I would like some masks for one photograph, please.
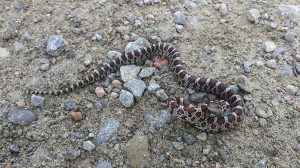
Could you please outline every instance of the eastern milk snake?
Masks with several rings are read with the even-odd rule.
[[[228,102],[230,106],[226,112],[216,114],[209,111],[207,105],[202,105],[199,109],[195,107],[186,100],[182,98],[170,98],[169,103],[169,107],[171,110],[171,114],[176,117],[187,121],[199,129],[210,132],[225,130],[237,125],[245,114],[246,109],[243,101],[241,97],[235,93],[233,89],[229,88],[228,85],[215,79],[195,76],[187,73],[182,64],[180,57],[180,53],[173,45],[162,43],[152,44],[132,51],[128,53],[124,53],[120,56],[100,66],[86,77],[67,87],[60,90],[50,91],[29,91],[29,93],[39,95],[52,95],[56,96],[69,93],[74,90],[84,87],[106,77],[109,74],[115,72],[123,65],[132,64],[149,59],[156,55],[169,59],[169,65],[175,74],[177,79],[182,86],[193,89],[194,90],[213,94]]]

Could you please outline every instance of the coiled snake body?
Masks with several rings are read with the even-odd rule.
[[[228,129],[236,125],[241,121],[246,109],[242,98],[238,95],[230,88],[226,84],[214,79],[202,77],[197,77],[186,72],[180,59],[180,52],[172,45],[164,43],[160,43],[156,44],[152,44],[132,51],[128,53],[124,53],[120,56],[100,66],[90,74],[77,82],[63,89],[54,91],[30,91],[31,94],[42,95],[52,95],[57,96],[62,94],[66,94],[76,89],[84,87],[104,77],[113,72],[116,72],[121,65],[132,64],[150,58],[155,55],[158,55],[169,60],[169,65],[176,76],[180,84],[185,87],[193,89],[196,91],[201,91],[213,94],[226,101],[230,104],[230,109],[223,113],[217,114],[209,113],[207,105],[202,105],[200,109],[196,108],[186,100],[182,98],[170,98],[169,103],[169,107],[171,110],[171,114],[176,117],[187,121],[194,125],[198,128],[205,131],[214,132]]]

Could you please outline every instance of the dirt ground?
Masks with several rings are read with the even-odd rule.
[[[1,0],[0,11],[0,90],[0,167],[165,167],[237,167],[256,167],[260,168],[269,167],[300,168],[300,79],[296,67],[300,62],[299,38],[300,34],[300,4],[298,0],[259,0],[255,1],[229,0],[146,0],[142,1],[120,0],[64,1],[22,0]],[[146,94],[130,108],[124,108],[118,98],[113,98],[111,89],[105,87],[106,93],[105,98],[99,98],[94,92],[96,87],[103,84],[100,82],[74,93],[57,97],[46,96],[41,107],[33,107],[30,95],[25,94],[25,89],[35,87],[41,90],[60,87],[77,80],[88,73],[100,63],[108,60],[107,55],[109,51],[123,52],[127,44],[135,39],[136,35],[151,42],[166,41],[176,46],[182,53],[182,59],[188,71],[198,76],[212,77],[239,87],[247,106],[247,115],[239,126],[231,130],[217,133],[205,134],[180,120],[176,120],[158,130],[152,130],[145,120],[145,112],[158,113],[166,107],[155,95]],[[101,123],[108,118],[120,119],[120,127],[107,143],[102,144],[89,151],[82,145],[87,141],[94,143],[101,127]],[[148,86],[150,79],[155,79],[168,95],[172,94],[183,96],[189,94],[187,90],[177,84],[171,72],[156,74],[144,80]],[[8,118],[8,112],[12,109],[24,109],[28,109],[37,115],[38,119],[28,125],[13,124]],[[58,56],[51,56],[46,51],[47,40],[53,35],[61,35],[67,43],[66,49]],[[77,109],[83,113],[83,119],[77,123],[70,117],[64,106],[69,101],[75,101]],[[247,17],[250,9],[257,9],[261,15],[253,21]],[[180,10],[185,17],[185,23],[179,23],[173,13]],[[267,52],[264,44],[269,41],[277,46]],[[105,108],[89,108],[90,103],[100,102]],[[45,69],[40,68],[45,62],[50,66]],[[85,63],[86,59],[90,59],[91,63]],[[246,83],[240,82],[241,77]],[[205,135],[203,140],[198,137]],[[135,146],[138,150],[133,153]],[[286,51],[280,50],[286,47]]]

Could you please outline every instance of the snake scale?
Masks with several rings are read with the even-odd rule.
[[[180,53],[173,45],[164,43],[158,43],[154,44],[151,44],[132,51],[128,53],[124,53],[120,56],[113,59],[106,63],[101,65],[87,76],[73,84],[63,89],[52,91],[38,91],[30,90],[29,93],[39,95],[52,95],[56,96],[69,93],[74,90],[82,88],[99,80],[102,79],[111,73],[115,72],[123,65],[136,63],[150,58],[157,55],[169,60],[169,65],[174,73],[179,83],[186,88],[190,88],[196,91],[200,91],[213,94],[226,101],[230,104],[229,110],[225,112],[217,114],[210,113],[207,105],[203,105],[199,108],[195,107],[186,100],[182,98],[170,98],[168,103],[171,110],[171,114],[176,117],[187,121],[196,127],[204,131],[213,132],[226,130],[239,124],[245,114],[245,106],[241,96],[237,95],[233,89],[232,89],[226,84],[215,79],[202,77],[197,77],[188,73],[184,68],[180,58]]]

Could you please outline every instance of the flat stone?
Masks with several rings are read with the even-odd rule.
[[[5,58],[9,56],[9,51],[5,48],[1,48],[0,46],[0,59],[1,61],[4,57]]]
[[[176,11],[173,15],[175,19],[175,23],[179,24],[180,25],[185,25],[186,22],[185,17],[183,13],[184,12],[179,11]]]
[[[131,52],[132,51],[136,49],[138,49],[142,47],[145,47],[151,44],[145,39],[143,38],[139,38],[133,42],[129,42],[126,46],[125,49],[125,53]]]
[[[286,34],[285,32],[284,38],[286,41],[291,42],[295,41],[295,40],[297,36],[295,32],[287,32]]]
[[[224,4],[220,4],[219,11],[223,17],[224,16],[228,14],[228,12],[227,5],[223,3]]]
[[[46,51],[49,55],[54,56],[59,56],[65,49],[67,45],[66,41],[64,40],[62,36],[54,35],[52,37],[51,35],[47,42],[47,47]]]
[[[252,86],[249,80],[246,76],[242,75],[241,75],[237,77],[237,81],[236,82],[239,88],[244,91],[251,93],[253,88],[252,87]]]
[[[296,86],[291,85],[287,85],[286,88],[287,93],[294,96],[294,94],[295,96],[298,90],[298,87]]]
[[[277,64],[275,59],[271,59],[271,60],[266,61],[266,66],[269,68],[276,69]]]
[[[83,149],[90,152],[95,149],[95,145],[90,141],[85,141],[83,144]]]
[[[196,137],[197,139],[201,141],[205,141],[207,139],[207,135],[206,132],[203,132],[199,133]]]
[[[99,132],[97,136],[95,141],[95,145],[98,146],[109,141],[116,132],[120,126],[120,121],[113,118],[108,118],[103,121],[99,129]]]
[[[253,8],[253,9],[248,10],[246,13],[246,15],[249,21],[253,22],[257,22],[260,17],[260,12],[256,9]]]
[[[147,136],[141,135],[136,135],[126,143],[125,148],[124,150],[130,162],[130,165],[133,167],[145,167],[147,163],[150,158],[150,154],[148,150],[148,141]]]
[[[126,66],[121,66],[120,69],[121,79],[125,82],[131,79],[136,79],[138,74],[139,74],[141,68],[139,66],[133,65],[124,65]]]
[[[168,100],[168,96],[163,89],[161,89],[156,92],[156,96],[162,101],[167,101]]]
[[[145,88],[146,90],[146,85],[144,81],[137,79],[131,79],[124,83],[124,88],[131,92],[132,93],[134,97],[139,98],[143,95]]]
[[[34,95],[32,95],[31,98],[31,105],[35,107],[42,107],[44,102],[44,98],[40,96]]]
[[[69,160],[74,160],[79,156],[80,156],[81,153],[80,150],[77,150],[71,147],[67,147],[66,152],[66,159]]]
[[[262,49],[263,47],[264,51],[269,53],[270,52],[274,51],[277,46],[276,46],[274,42],[270,41],[266,41],[262,44]]]
[[[129,91],[125,90],[121,90],[119,97],[119,102],[120,100],[121,104],[128,108],[133,106],[134,104],[134,97]]]
[[[113,168],[110,162],[107,161],[101,158],[102,159],[98,159],[98,162],[96,164],[96,168]]]
[[[183,150],[184,148],[184,143],[182,142],[172,142],[173,145],[175,149],[179,150]]]
[[[172,34],[171,34],[167,32],[159,32],[158,36],[159,36],[162,42],[169,42],[173,40],[173,38]]]
[[[8,120],[14,124],[23,125],[28,125],[32,123],[32,122],[37,120],[38,119],[36,115],[32,111],[28,110],[13,109],[8,112]]]
[[[122,53],[115,51],[110,51],[107,53],[107,57],[111,60],[116,59],[116,58],[121,56],[122,54]]]
[[[141,71],[138,76],[141,78],[145,78],[149,77],[153,74],[156,69],[157,68],[151,67],[145,67],[147,68],[143,68]]]

